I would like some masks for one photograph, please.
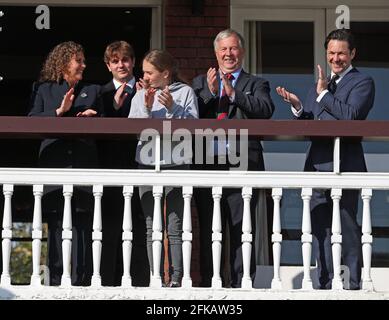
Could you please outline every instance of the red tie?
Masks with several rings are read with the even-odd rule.
[[[226,94],[224,87],[225,86],[223,86],[221,94],[219,101],[218,110],[217,120],[222,120],[227,118],[228,116],[228,111],[230,102],[229,98]],[[234,77],[232,74],[228,73],[227,72],[226,77],[229,81],[233,81]]]

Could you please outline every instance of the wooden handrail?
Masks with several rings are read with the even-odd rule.
[[[36,139],[60,137],[86,137],[112,139],[132,139],[143,130],[152,128],[161,133],[170,125],[172,131],[180,128],[184,128],[195,134],[207,129],[214,131],[218,128],[226,130],[235,129],[239,135],[241,129],[247,129],[250,136],[256,136],[264,140],[308,140],[312,138],[332,138],[336,137],[355,138],[361,138],[368,141],[389,141],[389,121],[360,121],[356,120],[346,121],[278,120],[261,120],[257,119],[241,120],[216,121],[212,119],[186,120],[137,119],[117,118],[65,118],[43,117],[0,117],[0,138],[25,139]]]

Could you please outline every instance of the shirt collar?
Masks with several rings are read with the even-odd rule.
[[[353,69],[353,67],[351,64],[346,70],[338,74],[339,76],[340,77],[336,80],[336,84],[337,83],[349,72]],[[336,74],[331,71],[331,78]]]
[[[135,77],[133,77],[125,84],[128,86],[132,89],[134,88],[135,84]],[[116,90],[123,84],[117,80],[113,78],[113,82]]]
[[[233,75],[234,79],[234,80],[238,79],[239,76],[242,70],[242,68],[240,68],[235,71],[231,73]]]

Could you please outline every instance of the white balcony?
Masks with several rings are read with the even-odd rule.
[[[190,171],[162,170],[157,166],[155,171],[147,170],[46,169],[22,168],[0,168],[0,182],[4,198],[4,212],[2,226],[2,258],[3,264],[0,286],[0,299],[165,299],[169,300],[196,299],[242,299],[389,299],[389,268],[371,268],[373,240],[370,201],[376,190],[389,190],[389,173],[340,173],[336,164],[334,172],[320,173],[296,172]],[[126,205],[123,214],[123,247],[128,254],[123,257],[124,272],[121,287],[102,287],[100,278],[101,238],[105,236],[101,224],[101,209],[100,202],[106,186],[123,187],[123,201],[128,204],[135,186],[152,186],[155,199],[159,198],[164,186],[181,187],[185,205],[183,227],[183,257],[184,275],[181,288],[163,288],[160,274],[152,274],[149,288],[132,287],[129,269],[131,258],[132,236],[131,206]],[[91,287],[73,287],[70,283],[70,269],[65,266],[60,288],[45,286],[40,276],[40,260],[42,240],[42,218],[41,199],[45,185],[62,185],[64,198],[63,242],[67,244],[63,246],[64,265],[69,267],[71,234],[72,230],[70,202],[74,186],[92,186],[95,199],[93,230],[93,274]],[[240,188],[245,204],[242,231],[244,274],[241,289],[222,288],[220,274],[222,228],[219,202],[222,188]],[[192,247],[193,239],[191,201],[193,188],[212,187],[214,201],[213,220],[213,275],[211,288],[198,288],[192,285],[191,271]],[[19,185],[32,186],[34,198],[32,241],[32,257],[33,269],[30,286],[11,285],[10,266],[13,212],[11,203],[14,187]],[[315,267],[311,265],[312,238],[309,205],[313,188],[330,189],[333,202],[332,246],[334,259],[334,277],[332,290],[317,290]],[[362,236],[363,266],[361,291],[342,290],[347,285],[347,271],[342,273],[341,258],[342,243],[339,204],[343,189],[360,189],[363,203]],[[272,228],[272,250],[274,264],[270,266],[258,265],[256,279],[252,283],[249,273],[252,239],[249,203],[253,190],[270,189],[274,205]],[[283,193],[287,189],[300,189],[302,206],[301,246],[303,262],[301,266],[280,266],[283,244],[280,205]],[[160,233],[162,226],[160,210],[154,210],[153,232]],[[270,131],[264,127],[267,136],[287,136],[283,129]],[[153,248],[162,248],[161,237],[155,237]],[[160,261],[161,250],[154,250],[154,261]],[[382,133],[378,130],[371,135],[382,140]],[[338,146],[335,142],[335,156],[339,154]],[[154,270],[160,269],[154,264]],[[267,217],[256,217],[260,220]],[[296,138],[295,132],[291,137]]]

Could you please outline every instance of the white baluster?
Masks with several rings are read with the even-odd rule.
[[[156,288],[162,288],[162,281],[160,272],[161,264],[161,257],[163,241],[162,223],[161,200],[163,192],[163,186],[154,186],[153,189],[154,202],[153,223],[153,230],[152,237],[153,245],[152,243],[153,259],[153,275],[150,282],[150,286]]]
[[[11,200],[13,193],[13,185],[9,184],[3,184],[4,204],[3,221],[2,228],[3,226],[2,235],[2,249],[3,269],[1,277],[1,286],[11,286],[11,279],[9,271],[10,265],[11,246],[12,234],[12,215]]]
[[[372,234],[372,228],[370,206],[370,202],[372,195],[372,189],[362,189],[363,208],[362,227],[362,241],[363,263],[363,274],[362,289],[373,291],[374,290],[372,281],[371,276],[371,270],[372,248],[373,239]]]
[[[243,272],[242,283],[241,287],[245,289],[252,289],[252,281],[250,273],[251,258],[252,246],[252,226],[250,206],[250,202],[252,195],[252,187],[242,187],[242,195],[244,202],[243,214],[242,229],[242,250],[243,268]]]
[[[342,189],[335,188],[331,190],[331,197],[333,201],[332,231],[331,241],[332,245],[333,265],[334,272],[334,276],[332,282],[332,290],[343,290],[343,285],[341,275],[341,261],[342,241],[341,228],[340,205],[340,201],[342,193]]]
[[[62,238],[62,243],[63,265],[63,272],[61,280],[61,287],[71,287],[71,276],[70,272],[71,268],[70,264],[71,262],[71,257],[72,235],[72,223],[71,200],[73,192],[73,185],[63,185],[64,204],[63,225]]]
[[[282,284],[280,276],[280,270],[281,250],[282,238],[281,229],[280,206],[280,202],[282,195],[282,188],[272,188],[272,195],[274,204],[273,217],[273,232],[272,236],[273,248],[274,275],[271,284],[271,289],[282,289]]]
[[[123,245],[122,243],[123,261],[123,274],[121,282],[121,286],[127,288],[132,287],[132,281],[130,273],[132,246],[133,235],[132,230],[132,220],[131,199],[133,194],[134,186],[123,186],[124,205],[123,220],[122,228],[123,230],[122,237]]]
[[[103,235],[102,232],[102,219],[101,204],[101,200],[103,193],[103,185],[94,185],[93,188],[94,201],[94,205],[93,228],[92,237],[93,245],[92,243],[93,261],[93,273],[91,281],[91,285],[95,287],[100,287],[101,285],[100,266],[101,262],[102,240]]]
[[[34,185],[33,187],[34,201],[33,222],[32,229],[33,227],[32,234],[32,256],[33,272],[31,278],[30,285],[36,287],[41,286],[40,267],[41,250],[42,232],[42,211],[41,200],[43,193],[43,185]]]
[[[214,202],[213,205],[212,231],[212,248],[213,268],[212,287],[213,289],[222,288],[222,282],[220,274],[221,257],[222,245],[222,235],[221,212],[221,208],[220,203],[222,195],[222,187],[212,187],[212,194]]]
[[[301,196],[303,200],[302,232],[301,240],[302,244],[302,254],[303,260],[304,276],[302,282],[302,289],[307,290],[313,290],[312,280],[310,274],[311,257],[312,249],[312,236],[310,206],[310,202],[312,195],[312,188],[302,188]]]
[[[182,287],[187,288],[192,288],[192,280],[190,275],[191,265],[192,241],[192,232],[191,209],[191,200],[193,192],[193,186],[187,186],[183,188],[184,207],[183,218],[183,232],[182,237],[183,243],[182,247],[183,253],[183,270]]]

